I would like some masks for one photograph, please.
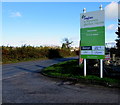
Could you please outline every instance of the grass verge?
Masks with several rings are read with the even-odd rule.
[[[102,78],[99,77],[94,75],[90,75],[88,74],[85,78],[83,75],[84,71],[83,66],[84,65],[78,66],[78,60],[69,60],[71,61],[60,62],[62,63],[55,64],[46,68],[42,70],[42,74],[53,77],[61,78],[66,79],[73,80],[85,83],[95,84],[114,87],[120,87],[120,80],[106,77]]]
[[[34,61],[41,60],[46,60],[50,58],[45,57],[43,58],[25,58],[20,60],[16,59],[8,60],[0,62],[0,64],[8,64],[17,63],[30,61]],[[71,57],[75,57],[73,56],[66,56],[64,57],[63,58]],[[53,59],[54,59],[54,58],[53,57]]]
[[[14,59],[7,61],[2,62],[2,64],[6,64],[17,63],[24,62],[31,61],[44,60],[49,59],[47,58],[34,58],[28,59],[30,58],[26,58],[21,60]]]

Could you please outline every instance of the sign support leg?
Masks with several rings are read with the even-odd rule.
[[[80,44],[81,40],[79,43],[79,67],[81,63],[80,61],[81,55],[81,45],[80,47],[81,42]]]
[[[84,76],[86,76],[86,59],[84,59]]]
[[[100,59],[100,78],[103,78],[103,59]]]

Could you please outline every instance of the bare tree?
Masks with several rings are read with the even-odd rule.
[[[71,41],[67,38],[65,38],[63,39],[62,48],[70,49],[71,45],[73,42],[74,41]]]

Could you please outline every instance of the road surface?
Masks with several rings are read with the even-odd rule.
[[[46,67],[59,62],[68,60],[73,59],[74,59],[74,57],[72,58],[65,58],[48,60],[36,61],[23,62],[19,63],[9,64],[4,64],[2,67],[3,72],[2,73],[2,102],[5,103],[118,103],[119,99],[120,101],[119,90],[115,88],[108,88],[101,86],[86,85],[78,83],[74,85],[70,85],[69,82],[64,81],[62,80],[54,79],[47,77],[44,76],[39,73],[40,70]]]

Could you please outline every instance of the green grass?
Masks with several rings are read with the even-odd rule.
[[[83,70],[84,72],[83,67],[83,65],[79,66],[78,65],[78,60],[69,60],[71,61],[67,61],[56,64],[48,67],[44,69],[43,70],[44,73],[48,75],[55,76],[63,77],[67,78],[69,77],[77,79],[82,79],[86,80],[95,81],[106,83],[112,84],[117,83],[119,83],[120,85],[120,80],[106,77],[102,78],[99,77],[94,75],[89,75],[85,76],[87,77],[83,76]]]
[[[7,61],[2,62],[2,64],[8,64],[15,63],[24,62],[31,61],[44,60],[49,59],[47,58],[30,58],[32,59],[28,58],[27,58],[20,60],[14,59]]]
[[[17,63],[22,62],[33,61],[42,60],[46,60],[50,58],[45,57],[43,58],[26,58],[18,60],[18,59],[5,60],[0,63],[1,64],[6,64]],[[72,56],[66,56],[63,58],[68,57],[74,57]]]

